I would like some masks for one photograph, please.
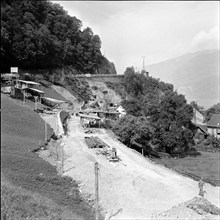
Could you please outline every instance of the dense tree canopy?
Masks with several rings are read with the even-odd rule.
[[[101,73],[114,73],[115,69],[113,65],[101,55],[101,41],[99,36],[94,34],[90,28],[86,28],[82,30],[82,22],[75,17],[71,17],[67,13],[59,4],[55,4],[45,0],[31,1],[11,1],[3,0],[1,4],[1,65],[2,71],[8,71],[10,66],[19,66],[20,68],[33,69],[58,68],[65,66],[71,66],[76,69],[80,73],[100,73],[99,69],[103,63],[107,62],[107,67],[108,71],[101,71]]]
[[[191,105],[188,105],[184,96],[179,94],[173,90],[173,85],[162,82],[156,79],[151,77],[147,77],[142,74],[135,73],[134,68],[130,67],[125,70],[125,76],[123,84],[128,95],[127,99],[122,102],[123,107],[125,108],[128,114],[138,117],[145,117],[148,123],[154,130],[153,135],[151,135],[151,142],[155,144],[159,144],[161,150],[165,151],[169,153],[176,152],[182,152],[188,149],[188,148],[193,142],[193,130],[194,128],[191,122],[191,119],[193,115],[193,110]],[[141,121],[138,122],[141,124]]]

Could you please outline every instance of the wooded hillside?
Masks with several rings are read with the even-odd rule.
[[[72,68],[77,74],[94,73],[99,74],[116,74],[116,72],[114,64],[109,62],[101,53],[101,41],[98,35],[93,34],[92,30],[88,27],[82,30],[82,22],[75,17],[69,16],[67,12],[59,4],[55,4],[45,0],[31,1],[8,1],[6,0],[1,3],[1,72],[8,72],[10,66],[17,66],[21,69],[48,69],[68,67]]]
[[[126,116],[113,126],[113,130],[127,146],[131,146],[134,141],[135,141],[145,146],[146,150],[153,145],[161,151],[168,153],[185,153],[190,147],[194,145],[193,136],[193,132],[195,128],[190,120],[193,116],[193,108],[187,102],[184,96],[174,91],[172,84],[165,83],[152,77],[146,77],[144,74],[136,73],[133,67],[128,67],[126,70],[123,84],[126,98],[121,103],[127,112]]]

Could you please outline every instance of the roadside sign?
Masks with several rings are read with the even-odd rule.
[[[10,70],[11,68],[11,73],[18,73],[18,67],[11,67]]]

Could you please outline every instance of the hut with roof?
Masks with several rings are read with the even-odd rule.
[[[211,118],[207,123],[207,130],[209,134],[213,135],[218,138],[220,138],[220,114],[214,114]]]
[[[12,87],[15,85],[16,80],[20,79],[19,78],[19,74],[15,73],[2,73],[1,76],[1,92],[5,93],[9,93],[10,95]]]
[[[39,102],[41,102],[41,100],[44,94],[44,91],[40,90],[41,86],[41,84],[36,82],[30,81],[20,80],[16,80],[15,85],[16,86],[12,87],[11,94],[12,97],[19,98],[23,99],[25,101],[27,99],[37,97]]]

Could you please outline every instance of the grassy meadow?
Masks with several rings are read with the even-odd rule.
[[[200,151],[201,155],[195,157],[191,157],[189,156],[184,158],[174,159],[176,158],[164,159],[166,158],[160,159],[154,159],[156,162],[164,165],[172,169],[184,171],[195,175],[201,177],[205,177],[203,178],[209,180],[212,182],[219,186],[220,186],[220,153],[218,152],[210,152]]]
[[[57,173],[57,169],[31,151],[37,147],[39,142],[43,143],[44,139],[44,121],[34,111],[22,104],[21,101],[15,100],[6,95],[1,95],[1,178],[2,176],[1,185],[1,218],[6,214],[7,219],[34,219],[38,218],[51,219],[59,219],[63,218],[76,219],[93,219],[92,209],[83,200],[80,196],[77,183],[67,177],[60,177]],[[54,132],[48,127],[48,139]]]

